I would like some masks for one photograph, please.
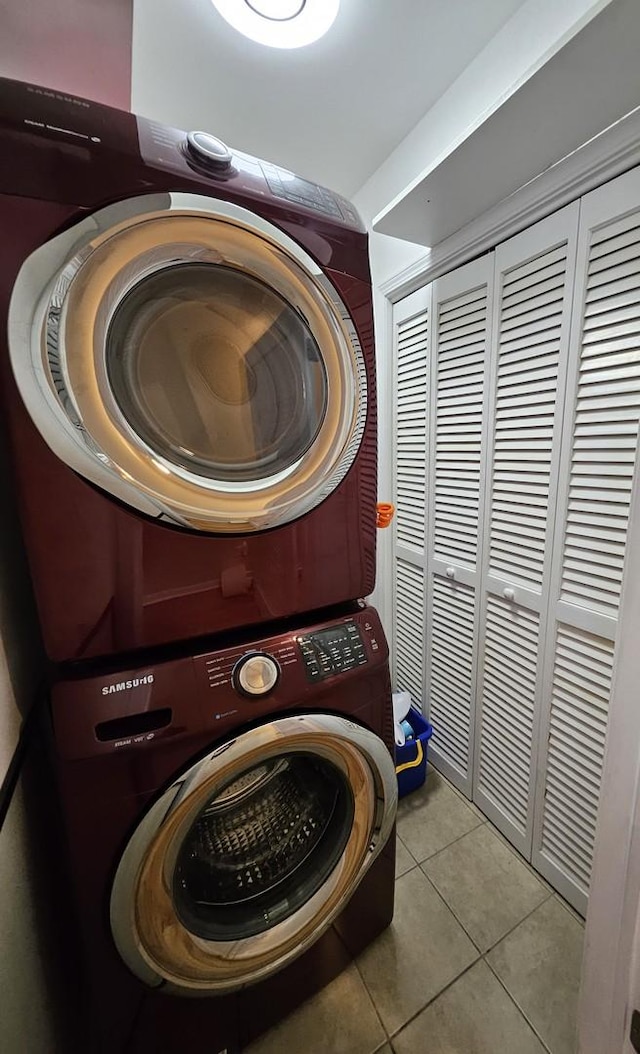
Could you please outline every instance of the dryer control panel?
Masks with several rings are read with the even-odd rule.
[[[355,621],[351,620],[340,624],[319,630],[297,638],[308,678],[312,683],[367,663],[367,657],[360,629]]]

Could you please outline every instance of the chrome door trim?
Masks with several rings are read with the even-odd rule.
[[[148,985],[184,995],[213,994],[238,990],[275,973],[310,947],[338,916],[386,842],[392,830],[397,806],[397,782],[393,761],[385,744],[376,734],[350,720],[326,713],[282,718],[248,731],[214,749],[171,785],[149,809],[134,832],[119,862],[112,888],[110,904],[111,929],[118,951],[132,972]],[[270,929],[249,938],[230,941],[208,941],[189,932],[179,920],[171,900],[173,872],[182,841],[201,808],[221,786],[261,760],[298,750],[318,754],[342,768],[351,759],[355,780],[356,812],[349,841],[338,863],[321,888],[293,914]],[[363,816],[358,814],[358,795],[367,805],[367,827],[363,827]],[[357,856],[349,860],[352,841],[359,841]],[[162,912],[171,901],[171,915],[162,922]]]
[[[367,381],[364,360],[353,322],[339,294],[314,260],[291,237],[249,210],[231,203],[190,194],[165,194],[135,198],[106,207],[40,247],[24,262],[15,284],[9,310],[9,350],[15,379],[31,418],[52,451],[79,474],[138,511],[189,529],[241,533],[264,529],[297,519],[321,502],[336,488],[352,465],[363,437],[367,408]],[[100,381],[96,404],[103,402],[115,442],[111,445],[93,434],[94,422],[87,420],[71,380],[64,332],[71,323],[69,303],[100,255],[122,238],[149,227],[150,221],[167,221],[168,217],[217,222],[250,236],[269,249],[284,275],[292,269],[292,288],[298,283],[300,299],[292,303],[310,325],[309,312],[316,307],[336,354],[352,408],[337,423],[331,451],[327,424],[321,454],[316,453],[317,440],[294,465],[250,487],[206,479],[166,460],[133,431],[111,394],[93,328],[90,351],[83,350],[82,361],[96,360],[95,369],[79,385],[84,391]],[[111,317],[125,294],[144,277],[181,261],[222,262],[215,249],[166,239],[165,251],[151,250],[120,266],[116,277],[105,289],[94,315],[105,334]],[[257,495],[253,514],[247,493]],[[332,387],[335,394],[340,386],[336,374]]]

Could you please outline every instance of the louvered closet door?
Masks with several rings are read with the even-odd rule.
[[[429,342],[429,314],[431,287],[417,291],[394,306],[394,414],[395,458],[394,579],[393,660],[394,688],[410,691],[414,703],[424,706],[425,563],[425,484],[427,437],[427,393]]]
[[[478,606],[486,445],[487,365],[494,261],[492,253],[434,282],[433,290],[431,378],[431,435],[428,479],[429,488],[426,663],[427,669],[427,704],[434,733],[430,750],[435,765],[471,797],[479,604]]]
[[[534,226],[496,249],[496,303],[492,347],[487,510],[484,537],[483,590],[480,633],[474,800],[526,857],[531,851],[541,679],[552,548],[578,215],[577,203]]]
[[[563,449],[552,585],[552,603],[545,673],[545,705],[541,725],[540,773],[532,863],[583,913],[586,908],[599,795],[631,489],[640,419],[640,170],[636,169],[585,197],[582,201]]]

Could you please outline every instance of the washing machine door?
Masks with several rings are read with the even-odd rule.
[[[38,249],[23,265],[12,295],[9,323],[11,361],[18,386],[32,418],[50,448],[79,474],[139,511],[194,531],[249,533],[286,523],[308,512],[336,488],[354,461],[364,430],[367,401],[365,368],[361,349],[347,309],[321,269],[290,237],[245,208],[199,196],[172,194],[135,199],[105,208]]]
[[[273,974],[305,951],[337,917],[388,838],[394,822],[397,800],[395,769],[386,746],[375,734],[348,720],[327,714],[283,718],[245,733],[217,749],[196,764],[163,794],[141,821],[121,858],[112,889],[110,912],[112,932],[120,954],[132,971],[147,984],[183,994],[214,994],[236,990]]]

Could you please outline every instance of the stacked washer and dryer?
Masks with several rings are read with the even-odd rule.
[[[187,134],[84,100],[4,79],[0,84],[0,296],[9,336],[1,361],[1,392],[23,532],[49,665],[52,742],[66,828],[72,889],[89,990],[85,1050],[109,1052],[237,1051],[330,980],[390,922],[393,909],[395,784],[388,651],[376,612],[361,600],[373,590],[375,570],[376,432],[372,305],[366,233],[350,204],[327,190],[198,133]]]

